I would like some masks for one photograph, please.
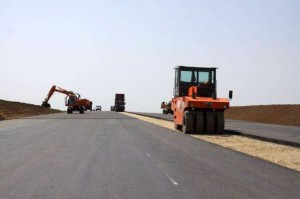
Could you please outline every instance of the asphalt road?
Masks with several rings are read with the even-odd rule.
[[[300,127],[282,125],[268,124],[253,122],[233,120],[225,120],[225,130],[237,133],[254,137],[258,138],[290,145],[300,146]],[[173,115],[167,114],[167,115],[159,113],[147,113],[137,112],[134,114],[139,114],[169,121],[173,121]]]
[[[226,120],[226,123],[225,128],[228,130],[235,131],[240,133],[258,137],[266,138],[272,140],[277,141],[281,141],[299,146],[300,146],[300,127],[283,125],[267,124],[254,122],[250,122],[233,120]]]
[[[65,113],[15,120],[0,122],[0,199],[30,199],[34,198],[49,199],[82,199],[155,198],[177,199],[196,198],[300,198],[300,173],[295,171],[224,148],[148,123],[114,112],[88,112],[83,115],[77,114],[69,115]]]

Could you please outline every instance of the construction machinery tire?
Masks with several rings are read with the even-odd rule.
[[[217,133],[215,131],[215,113],[213,112],[206,112],[206,130],[208,134],[213,134]]]
[[[201,134],[204,133],[204,113],[199,111],[197,111],[196,114],[196,118],[195,131],[197,134]]]
[[[217,120],[216,118],[217,123],[216,128],[216,133],[220,134],[224,133],[225,121],[224,116],[224,112],[219,112],[216,114]]]
[[[80,114],[84,114],[84,107],[80,107],[79,110]]]
[[[182,131],[184,134],[188,134],[193,132],[193,125],[194,121],[193,114],[189,111],[185,111],[184,114],[182,129]]]
[[[74,113],[73,112],[72,109],[67,109],[67,113],[70,114]]]
[[[174,128],[177,130],[182,130],[182,125],[179,125],[174,123]]]

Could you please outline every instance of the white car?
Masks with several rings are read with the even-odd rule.
[[[97,111],[101,111],[102,107],[100,106],[96,106],[95,109]]]

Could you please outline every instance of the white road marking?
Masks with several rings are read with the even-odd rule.
[[[173,185],[177,186],[178,184],[172,177],[165,173],[166,177],[170,180]],[[152,156],[148,153],[145,153],[145,155],[149,158]],[[160,164],[155,165],[159,168],[161,167]]]
[[[165,174],[169,179],[171,181],[173,185],[177,186],[178,184],[174,179],[167,174]]]

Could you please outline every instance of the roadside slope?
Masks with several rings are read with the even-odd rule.
[[[40,115],[53,113],[57,113],[62,112],[59,110],[43,108],[37,105],[30,104],[18,102],[15,102],[3,100],[0,99],[0,120],[15,119],[30,116]]]
[[[260,105],[256,106],[240,106],[232,107],[225,111],[225,118],[235,120],[250,121],[264,123],[284,125],[299,126],[300,126],[300,105]]]

